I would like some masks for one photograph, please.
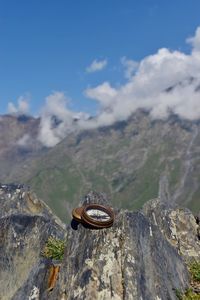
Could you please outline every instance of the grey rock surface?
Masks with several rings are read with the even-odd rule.
[[[28,299],[41,299],[30,296],[37,293],[37,289],[41,295],[47,288],[47,280],[45,280],[48,274],[49,262],[41,257],[41,252],[47,239],[51,235],[57,237],[64,238],[65,231],[63,226],[59,219],[53,215],[48,207],[41,201],[37,199],[36,195],[27,188],[22,185],[0,185],[0,235],[0,300],[15,299],[23,300]]]
[[[53,292],[49,295],[49,299],[81,299],[141,299],[145,300],[162,299],[176,299],[175,290],[183,290],[188,284],[188,273],[182,258],[179,256],[177,251],[164,237],[157,226],[153,225],[147,217],[140,212],[116,211],[116,219],[112,228],[100,230],[92,230],[84,227],[80,224],[76,230],[72,229],[68,230],[66,251],[57,286]],[[102,203],[102,195],[99,195],[99,199],[95,196],[95,202]],[[95,194],[91,193],[87,197],[87,201]]]
[[[158,199],[154,199],[147,202],[143,207],[143,213],[148,217],[152,224],[158,226],[164,237],[169,241],[171,245],[175,247],[180,255],[183,256],[186,261],[190,261],[192,259],[200,260],[200,238],[199,231],[200,225],[198,220],[198,216],[195,218],[191,211],[185,208],[181,208],[169,203],[163,202]]]
[[[0,191],[1,210],[0,217],[1,226],[0,241],[0,299],[5,300],[36,300],[40,299],[61,300],[102,299],[153,300],[176,300],[176,290],[182,291],[189,286],[189,275],[184,260],[186,256],[180,255],[176,243],[172,243],[169,237],[171,224],[167,230],[168,223],[163,224],[157,217],[169,209],[169,215],[173,215],[173,208],[162,207],[159,200],[152,202],[140,212],[132,212],[120,210],[115,210],[115,221],[113,226],[107,229],[95,230],[74,222],[66,228],[51,212],[48,207],[26,188],[22,186],[4,186]],[[48,291],[48,281],[51,262],[41,257],[41,252],[47,239],[51,235],[64,239],[66,243],[64,258],[61,265],[58,279],[52,292]],[[105,194],[90,192],[83,200],[81,204],[92,203],[109,204]],[[192,226],[193,222],[188,226],[182,228],[177,222],[179,240],[187,234],[187,230]],[[183,210],[181,217],[181,222],[188,221],[187,216],[188,212]],[[199,242],[191,251],[196,252],[195,257],[199,256]],[[157,224],[152,216],[154,206],[154,211]],[[177,209],[176,215],[177,219],[179,212]],[[187,246],[184,241],[185,252]],[[176,222],[176,218],[172,220]]]

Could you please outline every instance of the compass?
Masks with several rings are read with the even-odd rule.
[[[81,217],[83,209],[83,207],[77,207],[79,208],[74,208],[72,212],[72,216],[76,221],[81,222]]]
[[[89,226],[96,228],[105,228],[110,227],[113,225],[114,219],[114,213],[111,207],[101,205],[97,204],[89,204],[82,207],[75,208],[72,212],[72,215],[75,220]]]

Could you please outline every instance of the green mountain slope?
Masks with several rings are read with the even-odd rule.
[[[33,189],[37,190],[37,194],[50,205],[53,210],[64,220],[69,219],[72,207],[78,203],[81,197],[91,189],[107,193],[111,199],[114,206],[132,209],[139,208],[149,199],[159,196],[166,201],[176,201],[196,211],[200,210],[200,188],[199,184],[200,174],[200,124],[181,120],[175,116],[171,116],[168,121],[152,121],[147,113],[139,111],[127,121],[120,122],[108,127],[84,131],[70,135],[52,149],[36,158],[25,161],[23,166],[14,167],[7,179],[11,181],[19,181],[28,183]]]

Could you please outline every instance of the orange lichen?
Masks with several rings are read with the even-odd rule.
[[[60,266],[51,266],[50,269],[48,280],[48,291],[52,291],[54,288],[56,284],[56,280],[57,281],[60,269]]]

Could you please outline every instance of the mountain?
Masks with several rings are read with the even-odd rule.
[[[1,250],[0,257],[0,280],[1,284],[0,295],[1,300],[15,300],[28,299],[33,300],[60,299],[64,300],[101,299],[131,299],[135,300],[146,299],[150,300],[159,299],[167,299],[172,300],[185,299],[184,294],[189,292],[191,297],[198,300],[200,291],[198,274],[191,271],[190,266],[193,259],[199,262],[195,266],[199,268],[200,250],[200,242],[197,234],[199,226],[191,212],[186,209],[181,209],[157,199],[147,202],[141,211],[134,212],[121,210],[114,210],[115,220],[111,228],[95,230],[84,225],[77,223],[66,227],[36,195],[24,185],[0,185],[1,198],[0,221],[1,226],[0,243]],[[105,194],[90,191],[83,199],[79,206],[92,203],[107,205],[108,200]],[[55,260],[55,256],[61,253],[59,259]]]
[[[140,208],[148,199],[159,197],[168,202],[176,202],[189,208],[194,212],[200,211],[200,159],[199,155],[200,145],[200,122],[184,120],[172,113],[167,120],[152,120],[149,113],[143,110],[137,110],[128,120],[117,122],[111,126],[88,130],[76,131],[71,133],[58,144],[52,148],[48,149],[36,142],[28,153],[23,153],[23,161],[18,158],[15,163],[5,159],[5,152],[2,160],[5,167],[0,170],[0,182],[25,182],[37,191],[38,195],[52,208],[54,212],[64,220],[69,219],[72,207],[79,202],[82,195],[87,193],[91,189],[106,192],[115,207],[134,209]],[[28,129],[35,122],[36,126],[31,129],[40,127],[36,119],[30,121]],[[32,137],[38,129],[34,129]]]
[[[25,158],[30,158],[34,156],[45,148],[37,140],[36,138],[38,134],[40,122],[40,119],[25,115],[4,115],[0,117],[0,176],[0,180],[4,180],[10,173],[13,167],[17,165],[22,165]]]

